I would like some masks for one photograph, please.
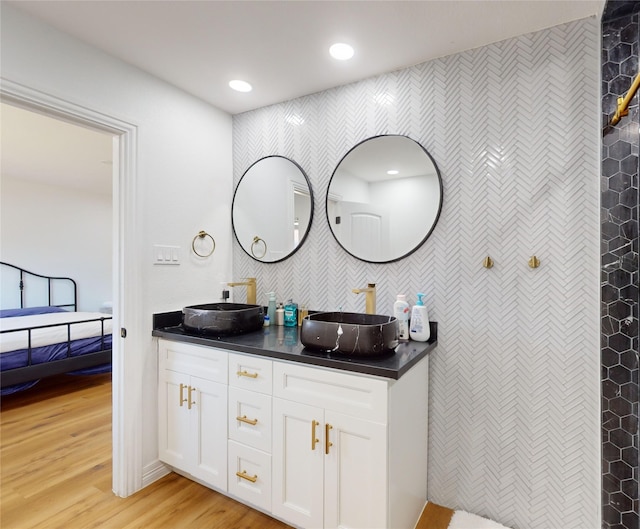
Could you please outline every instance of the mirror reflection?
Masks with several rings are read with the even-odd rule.
[[[385,135],[367,139],[352,148],[341,160],[333,173],[327,193],[326,212],[330,228],[337,241],[348,253],[361,260],[377,263],[392,262],[407,256],[421,246],[431,233],[439,217],[442,204],[442,184],[439,170],[428,152],[417,142],[405,136],[397,135]]]
[[[297,163],[285,157],[274,155],[260,159],[248,168],[240,180],[235,190],[232,207],[232,223],[235,237],[244,251],[253,258],[262,262],[278,262],[292,255],[304,241],[309,231],[313,214],[313,199],[311,187],[308,177]]]

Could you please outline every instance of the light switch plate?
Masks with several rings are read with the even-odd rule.
[[[153,247],[153,264],[158,265],[180,265],[180,247],[178,246],[161,245],[155,244]]]

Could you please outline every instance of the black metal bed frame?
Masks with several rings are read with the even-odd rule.
[[[25,308],[24,291],[24,280],[26,275],[42,278],[47,280],[48,289],[47,287],[48,295],[47,306],[53,306],[63,308],[72,307],[73,312],[77,311],[77,283],[72,278],[62,277],[46,276],[28,271],[17,266],[4,262],[0,262],[0,265],[12,268],[19,272],[19,282],[18,286],[20,293],[20,308]],[[72,284],[73,294],[73,303],[61,304],[52,304],[53,290],[52,292],[53,281],[67,281]]]
[[[104,321],[111,319],[111,315],[93,320],[85,320],[54,325],[43,325],[30,328],[25,328],[0,331],[0,335],[12,332],[28,331],[28,361],[26,366],[7,370],[0,373],[0,388],[32,381],[51,376],[108,364],[112,361],[112,348],[104,349],[105,344]],[[0,262],[0,265],[12,268],[19,272],[20,308],[25,308],[24,289],[25,277],[33,276],[47,280],[48,294],[47,306],[63,308],[73,308],[74,313],[77,309],[77,284],[72,278],[62,277],[46,276],[28,271],[12,264]],[[65,358],[43,363],[32,364],[31,331],[35,329],[57,326],[67,326],[67,352]],[[86,323],[90,321],[101,321],[102,328],[101,337],[101,350],[97,352],[71,357],[71,326],[75,324]],[[71,282],[73,295],[73,303],[56,304],[52,302],[53,292],[52,288],[55,281]]]

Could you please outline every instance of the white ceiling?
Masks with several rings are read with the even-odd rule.
[[[112,136],[2,103],[0,107],[0,167],[2,176],[45,184],[72,188],[94,193],[111,194],[112,188]]]
[[[227,112],[234,114],[295,98],[462,51],[593,15],[600,17],[606,0],[525,0],[311,1],[194,1],[184,0],[162,1],[2,0],[70,34],[191,93]],[[355,46],[356,56],[346,63],[329,58],[328,47],[339,40]],[[238,78],[247,81],[255,88],[249,93],[233,92],[227,82]]]
[[[542,0],[306,1],[120,0],[83,0],[63,1],[1,0],[170,83],[231,114],[235,114],[306,95],[437,58],[589,16],[601,16],[606,0]],[[111,188],[111,139],[105,135],[3,104],[0,108],[2,143],[2,174],[109,193]],[[328,46],[339,41],[355,46],[356,57],[346,62],[337,62],[328,56]],[[228,88],[228,81],[237,77],[254,85],[252,93],[238,93]]]

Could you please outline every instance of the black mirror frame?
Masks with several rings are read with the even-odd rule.
[[[310,232],[314,216],[314,195],[312,186],[309,177],[302,167],[294,160],[281,155],[269,155],[261,158],[252,163],[245,171],[239,181],[234,191],[231,209],[231,218],[234,237],[241,249],[250,257],[259,263],[268,264],[272,264],[281,262],[289,258],[297,252],[304,244]],[[286,160],[295,165],[304,177],[309,190],[310,202],[310,216],[307,228],[298,245],[289,253],[280,259],[271,261],[265,261],[257,258],[244,248],[238,237],[236,230],[233,212],[238,190],[244,178],[251,168],[260,162],[270,158],[281,158]]]
[[[442,179],[438,165],[430,154],[419,142],[408,136],[400,134],[381,134],[366,138],[355,145],[347,151],[337,164],[328,183],[325,199],[325,217],[331,233],[338,244],[344,251],[353,257],[361,261],[374,264],[385,264],[399,261],[407,257],[417,251],[426,241],[435,229],[441,214],[444,194]],[[331,226],[328,209],[329,199],[329,191],[336,172],[345,158],[354,150],[364,143],[371,140],[384,137],[404,137],[417,144],[431,161],[435,169],[439,184],[440,192],[440,198],[437,213],[430,228],[423,239],[413,248],[406,253],[398,257],[392,259],[381,261],[371,261],[355,255],[344,246],[338,239]]]

